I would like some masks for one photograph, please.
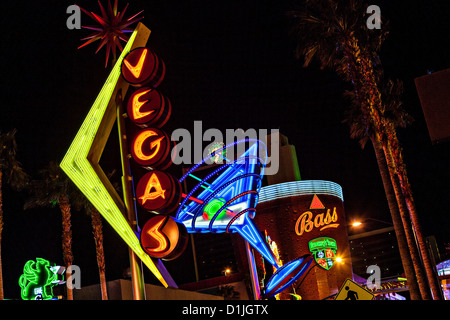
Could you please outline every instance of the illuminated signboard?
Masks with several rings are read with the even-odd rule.
[[[235,160],[222,165],[213,171],[190,190],[187,196],[183,200],[177,211],[177,219],[183,222],[190,232],[221,232],[232,231],[236,226],[244,224],[246,214],[235,214],[245,210],[252,217],[253,209],[256,205],[257,193],[261,185],[262,174],[261,161],[265,161],[266,153],[265,146],[255,140],[247,150]],[[206,211],[204,209],[214,199],[224,201],[223,208],[217,208],[215,212],[217,216],[210,217],[202,214]],[[211,159],[215,155],[211,154],[198,164],[189,170],[179,181],[182,182],[200,165]],[[221,214],[224,209],[230,210],[230,214]],[[222,148],[232,148],[235,142]],[[195,197],[196,201],[191,201],[191,197]],[[245,143],[245,141],[240,141],[237,143]],[[207,185],[207,189],[201,188]]]
[[[57,272],[60,268],[50,264],[50,261],[40,258],[36,258],[36,261],[30,260],[25,263],[22,274],[19,279],[19,285],[21,288],[21,298],[24,300],[51,300],[56,298],[53,295],[53,287],[64,282],[60,278]]]
[[[150,216],[140,231],[140,243],[144,251],[150,256],[157,259],[172,260],[179,256],[186,248],[188,240],[187,231],[184,225],[174,220],[170,215],[178,206],[181,200],[182,191],[180,182],[170,174],[164,171],[172,164],[170,156],[171,149],[174,145],[167,134],[160,129],[168,120],[171,114],[171,102],[155,88],[161,83],[165,72],[164,62],[149,48],[138,48],[128,53],[122,63],[122,75],[127,82],[136,87],[141,87],[130,94],[127,105],[128,118],[135,125],[145,129],[135,132],[130,148],[131,156],[137,164],[149,171],[140,178],[135,188],[136,200],[140,207],[149,212],[159,214],[155,216]]]
[[[123,61],[122,68],[122,75],[127,82],[134,86],[141,86],[148,85],[152,87],[156,87],[161,83],[165,73],[165,66],[163,60],[158,57],[150,48],[142,48],[136,48],[129,52]]]
[[[324,237],[311,240],[308,244],[310,252],[312,253],[314,257],[316,262],[324,269],[329,270],[333,265],[335,261],[336,257],[337,245],[335,239]]]
[[[61,167],[137,255],[150,269],[165,287],[169,286],[150,257],[173,259],[186,247],[183,227],[189,232],[237,232],[278,270],[267,284],[270,293],[284,288],[297,279],[309,267],[310,255],[306,255],[283,266],[262,237],[260,232],[253,222],[267,156],[267,149],[261,141],[254,139],[245,139],[226,146],[214,148],[211,154],[193,167],[179,180],[164,171],[170,163],[169,157],[171,145],[167,135],[161,129],[171,114],[170,102],[155,89],[163,80],[165,73],[165,64],[151,49],[139,46],[145,45],[150,31],[139,24],[123,51],[62,162]],[[144,210],[161,215],[151,216],[140,231],[139,240],[125,217],[131,211],[114,189],[98,163],[114,122],[120,114],[116,109],[120,97],[126,97],[129,84],[140,89],[130,93],[127,103],[128,118],[135,125],[141,128],[133,137],[129,152],[138,165],[150,171],[140,178],[137,184],[135,199]],[[223,159],[227,162],[217,167],[203,179],[196,178],[201,182],[186,195],[181,193],[181,182],[188,176],[192,176],[193,171],[212,157],[217,164]],[[225,151],[240,143],[248,147],[244,153],[230,161],[225,158]],[[121,128],[121,144],[127,134]],[[121,152],[124,165],[126,152]],[[172,212],[176,217],[169,217]],[[141,36],[138,31],[144,31]]]
[[[198,179],[199,183],[185,196],[177,211],[176,219],[183,222],[189,232],[195,233],[210,232],[237,232],[270,263],[277,269],[274,274],[269,280],[264,291],[264,297],[270,297],[284,290],[299,278],[307,269],[311,263],[312,257],[309,253],[282,265],[253,222],[259,191],[261,187],[263,171],[266,164],[267,152],[265,145],[260,140],[250,139],[244,139],[215,150],[210,155],[194,166],[181,178],[180,182],[192,175],[194,170],[223,150],[232,148],[239,143],[248,144],[249,148],[233,161],[228,160],[219,167],[214,167],[214,170],[203,179]]]
[[[145,45],[151,32],[140,22],[132,34],[93,104],[69,148],[60,165],[62,169],[105,219],[162,284],[167,288],[168,285],[151,258],[141,247],[140,242],[126,217],[125,204],[99,165],[99,161],[117,116],[115,98],[118,92],[122,90],[122,95],[125,95],[129,85],[121,77],[121,68],[124,57],[134,48]]]
[[[262,238],[259,231],[252,222],[252,218],[255,211],[258,190],[261,186],[262,172],[267,155],[265,146],[261,141],[248,139],[229,144],[222,148],[232,148],[235,144],[250,142],[250,147],[234,161],[226,163],[214,170],[196,185],[183,200],[177,211],[176,219],[183,222],[189,232],[238,232],[274,266],[279,266],[279,263],[266,243]],[[191,169],[181,178],[180,182],[186,178],[201,164],[214,157],[214,152]],[[207,189],[201,190],[200,188],[207,184]]]
[[[334,284],[343,282],[347,278],[352,276],[351,258],[344,207],[344,202],[342,188],[334,182],[321,180],[304,180],[300,181],[293,181],[262,187],[259,196],[255,224],[262,230],[266,230],[272,240],[276,242],[283,260],[287,262],[305,254],[311,254],[313,265],[318,266],[308,276],[301,280],[302,285],[296,288],[296,293],[301,295],[303,299],[323,299],[336,292]],[[290,298],[285,291],[280,297],[284,298]],[[328,284],[322,282],[327,278]],[[340,258],[340,263],[336,262]]]
[[[267,298],[271,297],[281,292],[291,285],[307,270],[311,263],[312,259],[311,255],[305,255],[297,259],[289,262],[275,272],[269,280],[267,284],[263,291],[263,296]]]
[[[136,197],[139,204],[147,211],[154,211],[161,213],[170,212],[176,208],[181,200],[181,186],[178,181],[166,172],[157,170],[152,170],[144,175],[139,181],[136,188]]]
[[[335,207],[332,209],[326,209],[326,211],[314,213],[310,210],[316,209],[325,209],[325,207],[319,199],[315,193],[314,195],[309,210],[304,212],[299,216],[295,225],[295,229],[296,233],[300,236],[304,233],[310,232],[315,228],[319,229],[320,232],[328,228],[337,228],[340,223],[336,223],[338,219],[338,215]]]
[[[158,128],[162,127],[168,120],[171,114],[172,107],[169,99],[163,95],[156,89],[148,87],[144,87],[135,91],[130,97],[127,104],[127,113],[131,121],[132,121],[137,125],[143,127],[148,127],[150,126]]]
[[[266,241],[272,251],[277,259],[279,260],[282,265],[282,261],[281,260],[278,246],[275,241],[274,242],[268,234],[266,229],[264,232]]]
[[[131,153],[133,158],[140,166],[150,168],[148,169],[157,168],[164,170],[171,164],[170,157],[170,151],[171,141],[167,134],[161,130],[154,128],[149,128],[142,130],[136,134],[131,145]]]
[[[186,248],[188,241],[188,234],[184,225],[175,221],[172,217],[165,215],[158,215],[148,220],[142,229],[140,235],[140,241],[145,251],[151,256],[155,258],[167,260],[172,260],[178,257]]]
[[[222,208],[226,201],[222,198],[223,199],[214,199],[211,201],[204,207],[203,212],[203,219],[205,220],[209,220],[213,219],[216,215],[220,208]],[[227,211],[228,210],[224,209],[217,215],[216,219],[221,219],[226,215]]]
[[[264,203],[278,199],[282,199],[299,196],[324,195],[333,196],[339,198],[342,202],[344,201],[342,187],[332,181],[316,180],[303,180],[301,181],[291,181],[262,187],[261,190],[258,203]],[[309,208],[311,208],[312,201],[310,199],[310,203]]]

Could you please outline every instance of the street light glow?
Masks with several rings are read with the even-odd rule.
[[[354,221],[352,224],[353,227],[356,227],[361,225],[362,223],[359,221]]]

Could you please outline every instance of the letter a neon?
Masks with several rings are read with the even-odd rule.
[[[156,174],[157,173],[153,173],[148,182],[146,186],[145,192],[143,196],[139,197],[140,200],[142,200],[142,205],[143,203],[144,205],[147,200],[154,200],[159,197],[161,197],[165,200],[165,191],[167,190],[163,190],[160,182]],[[155,191],[153,192],[149,192],[153,189],[155,189]]]

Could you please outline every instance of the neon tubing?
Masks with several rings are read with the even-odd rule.
[[[164,286],[169,286],[149,256],[143,250],[138,239],[125,218],[126,210],[124,203],[112,186],[108,179],[99,165],[99,160],[115,119],[115,104],[112,98],[118,91],[120,87],[126,88],[125,82],[120,78],[122,61],[127,53],[135,46],[143,45],[146,29],[149,35],[149,31],[141,22],[133,33],[107,79],[67,152],[60,165],[62,169],[125,242],[136,254]],[[138,43],[134,43],[138,37]]]

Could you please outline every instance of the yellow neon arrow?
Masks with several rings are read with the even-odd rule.
[[[116,118],[116,110],[114,98],[120,89],[124,97],[129,85],[120,77],[121,69],[121,64],[125,55],[134,48],[146,45],[150,32],[143,24],[139,23],[117,61],[95,101],[60,165],[62,169],[99,212],[165,287],[169,286],[149,256],[144,252],[136,235],[125,218],[126,210],[123,200],[119,196],[99,165],[99,160],[107,141]]]

